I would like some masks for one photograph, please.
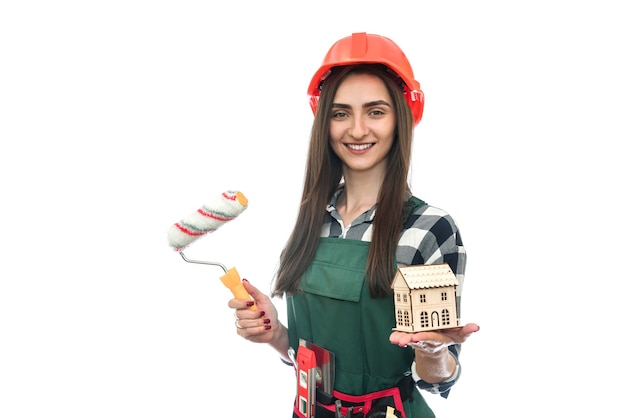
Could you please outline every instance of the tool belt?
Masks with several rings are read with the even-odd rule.
[[[406,418],[403,405],[403,401],[407,400],[411,401],[415,387],[412,377],[410,375],[404,377],[397,386],[388,389],[357,396],[345,394],[334,390],[332,398],[318,390],[317,392],[315,410],[315,418],[388,418],[393,417]]]

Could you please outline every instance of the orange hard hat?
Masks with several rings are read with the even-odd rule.
[[[415,80],[411,66],[403,51],[391,40],[383,36],[363,33],[355,33],[338,41],[330,48],[323,61],[321,66],[314,75],[308,87],[308,92],[310,99],[310,104],[314,114],[316,113],[320,93],[324,79],[328,76],[333,67],[369,63],[380,63],[391,69],[402,80],[405,98],[411,109],[415,127],[420,121],[423,113],[424,97],[419,82]]]

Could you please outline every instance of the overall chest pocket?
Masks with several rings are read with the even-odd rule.
[[[363,344],[364,335],[363,330],[364,325],[362,311],[362,303],[364,284],[364,271],[360,269],[354,269],[343,267],[320,261],[314,261],[309,267],[306,274],[302,277],[300,285],[302,292],[294,296],[298,326],[300,336],[335,353],[337,361],[336,367],[355,373],[360,373],[362,369],[362,360],[358,354]]]
[[[364,271],[359,269],[349,269],[318,261],[314,261],[301,281],[302,296],[304,303],[302,307],[308,311],[313,340],[328,343],[334,346],[345,347],[345,344],[354,344],[361,336],[360,330],[362,326],[361,316],[361,301],[364,283]]]
[[[365,274],[364,269],[360,268],[345,266],[339,267],[334,264],[322,261],[313,261],[301,281],[301,289],[306,292],[319,296],[327,298],[336,299],[340,301],[358,302],[360,301],[365,279]]]

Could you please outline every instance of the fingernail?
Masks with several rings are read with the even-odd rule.
[[[267,319],[264,319],[263,323],[265,324],[269,324],[271,322],[269,318],[265,318]]]
[[[248,279],[244,278],[243,277],[242,281],[249,282]]]
[[[249,301],[245,304],[249,307],[250,307],[254,305],[254,302],[253,301]]]
[[[270,330],[271,329],[271,325],[266,325],[265,328],[265,330]]]
[[[261,311],[259,314],[259,317],[261,317],[265,316],[265,311]]]

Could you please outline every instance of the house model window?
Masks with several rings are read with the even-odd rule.
[[[394,291],[394,302],[396,322],[395,330],[409,332],[431,331],[441,329],[452,328],[460,326],[456,294],[456,290],[459,282],[447,263],[441,264],[407,266],[398,268],[391,285]]]

